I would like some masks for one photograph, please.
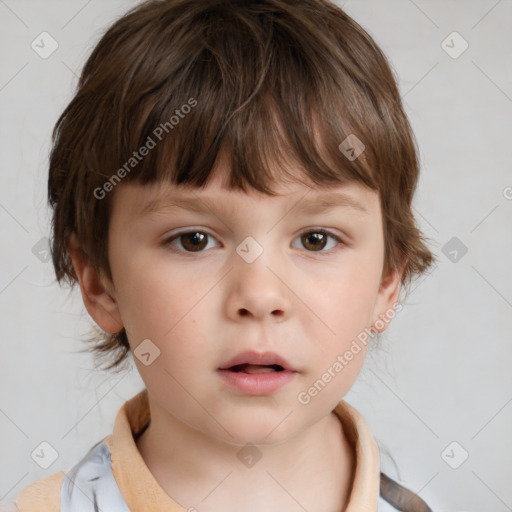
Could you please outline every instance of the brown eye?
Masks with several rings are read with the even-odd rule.
[[[309,250],[321,250],[326,246],[327,237],[324,233],[318,232],[308,232],[310,233],[303,234],[301,238],[304,246]]]
[[[174,250],[184,253],[195,253],[204,252],[204,249],[209,245],[209,239],[214,240],[212,236],[207,233],[199,231],[189,231],[180,233],[171,237],[164,242],[164,245],[169,246]]]
[[[186,233],[179,236],[182,241],[183,247],[188,251],[200,251],[206,247],[206,241],[208,236],[203,233],[199,232],[193,232],[189,233]]]
[[[342,245],[342,240],[334,234],[324,230],[319,229],[315,230],[304,231],[299,237],[301,246],[310,252],[317,252],[323,254],[330,254],[331,250],[336,248],[336,246]]]

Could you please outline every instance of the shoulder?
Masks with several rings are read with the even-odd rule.
[[[41,480],[36,481],[25,488],[18,494],[14,505],[18,507],[13,509],[17,512],[64,512],[97,510],[96,506],[99,493],[106,505],[114,505],[113,510],[125,510],[118,488],[112,473],[110,449],[107,438],[94,445],[82,459],[67,471],[61,471]]]
[[[18,495],[15,502],[19,512],[59,512],[60,506],[60,491],[66,474],[62,471],[45,478],[34,482],[23,489]]]
[[[93,446],[85,457],[67,473],[67,477],[63,484],[61,492],[61,507],[60,512],[74,512],[78,510],[84,512],[102,510],[116,510],[116,512],[129,512],[128,508],[113,474],[110,447],[111,435],[109,437]]]
[[[423,499],[421,499],[418,495],[411,491],[381,472],[380,475],[380,493],[378,505],[378,512],[393,512],[397,511],[406,512],[432,512],[432,510]]]

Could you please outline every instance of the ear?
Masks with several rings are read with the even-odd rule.
[[[75,234],[71,235],[68,247],[68,252],[72,260],[76,275],[77,275],[84,304],[90,315],[101,329],[109,333],[114,333],[118,332],[123,328],[123,324],[115,297],[114,287],[108,278],[98,273],[89,262],[86,254],[79,245]]]
[[[371,331],[377,333],[381,333],[385,331],[395,314],[395,310],[400,290],[401,279],[404,265],[403,264],[399,267],[394,269],[383,276],[380,284],[374,309],[372,316],[372,320]]]

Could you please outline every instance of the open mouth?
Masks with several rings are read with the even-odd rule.
[[[237,393],[246,396],[268,396],[273,394],[293,381],[298,372],[293,366],[282,357],[277,354],[271,352],[259,353],[252,351],[246,351],[228,361],[221,367],[218,370],[219,375],[226,385]]]
[[[245,363],[246,364],[241,364],[233,366],[226,369],[229,371],[249,374],[262,373],[280,372],[285,369],[281,366],[276,364],[270,365],[257,365]]]

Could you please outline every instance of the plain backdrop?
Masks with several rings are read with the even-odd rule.
[[[358,380],[346,398],[364,415],[381,449],[383,468],[409,488],[419,493],[435,511],[512,511],[512,175],[511,168],[512,126],[512,2],[508,0],[354,0],[339,4],[367,30],[386,53],[399,79],[400,89],[419,144],[422,173],[414,205],[418,221],[438,259],[433,271],[416,282],[400,313],[368,357]],[[70,467],[93,445],[111,432],[118,408],[144,386],[132,363],[131,370],[118,374],[95,371],[91,355],[78,353],[91,324],[78,294],[57,286],[45,246],[50,227],[46,199],[47,161],[51,131],[56,119],[71,98],[84,60],[109,24],[136,2],[130,0],[50,1],[0,0],[0,422],[0,503],[10,501],[31,482]],[[31,456],[46,441],[57,451],[54,463],[44,470]],[[56,50],[45,58],[32,47],[45,36],[45,51]]]

